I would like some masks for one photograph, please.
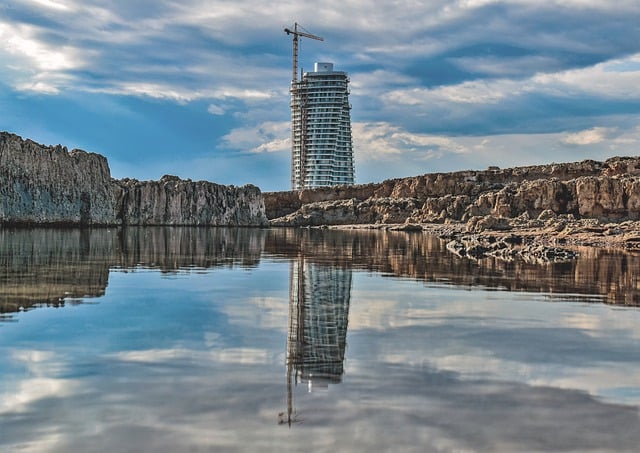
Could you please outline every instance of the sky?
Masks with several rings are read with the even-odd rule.
[[[312,2],[237,0],[0,0],[0,129],[46,145],[62,144],[107,156],[113,177],[155,180],[166,174],[233,185],[255,184],[265,191],[290,189],[290,93],[292,40],[283,30],[298,22],[307,32],[324,37],[324,42],[301,38],[299,66],[309,71],[317,61],[334,62],[334,69],[348,72],[357,183],[379,182],[386,179],[437,172],[567,162],[640,154],[640,3],[636,0],[381,0],[333,0]]]

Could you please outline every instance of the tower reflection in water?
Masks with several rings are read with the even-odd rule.
[[[344,372],[344,362],[352,277],[352,269],[335,267],[327,264],[310,263],[301,256],[291,262],[290,278],[289,323],[288,329],[286,366],[287,370],[287,412],[280,414],[280,423],[290,425],[297,422],[293,399],[293,387],[299,384],[306,385],[310,393],[315,388],[327,388],[329,384],[340,383]]]

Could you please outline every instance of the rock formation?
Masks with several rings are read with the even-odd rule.
[[[165,176],[159,181],[115,180],[111,178],[107,160],[102,156],[80,150],[69,151],[63,146],[47,147],[3,131],[0,135],[0,224],[23,224],[34,225],[55,224],[78,225],[198,225],[221,226],[257,226],[266,224],[263,198],[258,188],[250,185],[242,187],[226,186],[204,181],[183,180],[174,176]]]
[[[602,162],[589,160],[581,162],[503,169],[492,168],[488,170],[430,174],[409,178],[390,180],[377,184],[308,190],[297,192],[265,193],[265,206],[272,225],[329,225],[375,223],[441,223],[447,221],[468,221],[479,216],[490,216],[502,218],[515,218],[525,214],[534,219],[547,209],[558,215],[569,214],[579,218],[593,218],[602,221],[617,221],[640,218],[640,157],[622,158],[618,157]]]
[[[566,217],[554,220],[557,232],[570,219],[594,219],[602,223],[640,220],[640,157],[612,158],[602,162],[587,160],[581,162],[500,169],[495,166],[483,171],[466,171],[430,174],[386,181],[376,184],[344,186],[289,192],[261,193],[256,186],[224,186],[209,182],[184,180],[174,176],[164,176],[159,181],[113,180],[104,156],[79,150],[68,151],[63,146],[46,147],[9,133],[0,133],[0,224],[141,225],[261,226],[269,223],[274,226],[304,226],[366,224],[390,225],[404,224],[409,226],[431,223],[463,222],[471,234],[487,230],[512,230],[515,223],[532,222],[539,226],[541,214]]]
[[[125,225],[173,225],[212,226],[257,226],[265,224],[264,206],[261,193],[257,187],[250,185],[242,187],[226,186],[204,181],[183,180],[175,176],[164,175],[159,181],[141,181],[126,179],[116,182],[120,190],[118,196],[119,218]]]
[[[30,140],[23,140],[14,134],[0,133],[0,223],[33,224],[110,224],[116,222],[116,199],[107,161],[103,156],[78,150],[68,152],[67,148],[60,146],[42,146]]]

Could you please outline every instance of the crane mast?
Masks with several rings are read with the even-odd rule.
[[[316,40],[323,41],[322,37],[298,30],[299,25],[296,21],[293,30],[286,28],[284,30],[287,35],[293,35],[293,52],[292,75],[292,82],[294,85],[297,81],[298,53],[298,49],[299,37],[305,37]]]

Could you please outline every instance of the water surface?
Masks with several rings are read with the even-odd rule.
[[[640,368],[639,256],[599,249],[582,249],[578,261],[558,264],[463,260],[449,253],[438,238],[420,233],[273,229],[135,228],[124,230],[0,230],[0,446],[0,451],[68,452],[277,451],[635,451],[639,442]]]

